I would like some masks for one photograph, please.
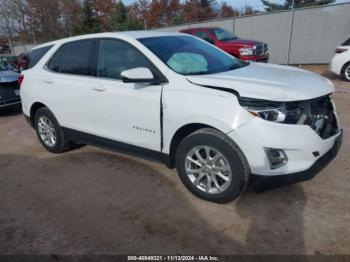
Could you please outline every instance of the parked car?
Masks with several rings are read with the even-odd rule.
[[[12,55],[0,55],[0,63],[6,64],[10,66],[9,67],[13,68],[15,67],[15,63],[14,63],[16,59],[16,56]]]
[[[349,81],[350,81],[350,36],[344,43],[336,48],[335,54],[331,62],[330,66],[330,70],[338,75],[342,76],[344,80]]]
[[[18,55],[14,63],[18,71],[20,72],[25,69],[26,69],[28,61],[29,55],[29,53],[20,53],[22,54]]]
[[[19,74],[10,69],[10,68],[9,64],[0,63],[0,109],[11,106],[18,105],[21,103],[20,97],[20,93],[18,80]]]
[[[33,52],[48,50],[32,68],[24,71],[21,91],[24,115],[36,131],[39,141],[50,152],[61,153],[67,150],[75,143],[88,144],[134,154],[166,163],[169,168],[176,167],[182,182],[195,195],[206,200],[223,203],[236,199],[252,181],[254,189],[258,189],[265,185],[289,183],[311,178],[337,154],[340,145],[342,134],[330,94],[334,93],[334,85],[328,80],[318,75],[298,68],[276,65],[244,62],[235,58],[202,40],[187,34],[145,31],[138,32],[104,33],[73,37],[38,46]]]
[[[190,34],[198,37],[216,46],[230,54],[242,60],[249,61],[264,62],[268,62],[269,57],[268,48],[267,44],[258,41],[242,39],[238,37],[234,34],[228,31],[218,27],[202,27],[200,28],[195,28],[180,30],[180,32]]]

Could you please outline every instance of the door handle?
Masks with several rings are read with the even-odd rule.
[[[102,92],[106,90],[107,89],[102,86],[95,86],[91,88],[93,89],[91,90],[93,90],[97,91]]]
[[[49,83],[49,84],[53,83],[53,80],[50,78],[46,78],[42,80],[44,83]]]

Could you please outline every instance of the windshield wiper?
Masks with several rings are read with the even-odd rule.
[[[236,37],[233,37],[229,38],[225,38],[220,41],[224,41],[223,42],[234,40],[238,38]]]
[[[249,65],[249,62],[241,61],[243,62],[241,62],[237,64],[233,64],[229,67],[227,71],[238,69],[246,66]]]
[[[210,73],[207,71],[200,71],[198,72],[194,72],[186,74],[187,75],[202,75]]]
[[[237,64],[232,64],[229,68],[229,70],[233,70],[241,67],[241,65]]]

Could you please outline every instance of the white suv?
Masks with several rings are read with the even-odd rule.
[[[349,81],[350,81],[350,36],[342,45],[337,47],[335,53],[336,51],[336,53],[332,59],[330,66],[330,70],[338,75],[342,76],[344,80]]]
[[[334,90],[333,84],[323,77],[297,68],[269,64],[247,63],[234,58],[217,48],[195,37],[179,33],[147,32],[135,32],[92,34],[60,40],[39,46],[31,52],[38,53],[36,65],[23,73],[21,91],[24,114],[36,130],[39,140],[46,149],[54,153],[64,152],[75,143],[93,145],[134,154],[166,163],[169,168],[176,167],[182,181],[189,190],[200,198],[219,203],[225,203],[238,197],[250,182],[256,190],[264,190],[272,185],[296,182],[311,178],[335,156],[341,143],[341,131],[330,95]]]

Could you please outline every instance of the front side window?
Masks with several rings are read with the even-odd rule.
[[[229,31],[220,28],[216,28],[214,29],[210,29],[211,31],[211,33],[213,33],[217,39],[218,40],[223,42],[232,40],[237,39],[237,36],[236,36],[232,33]]]
[[[112,39],[103,39],[99,41],[98,49],[97,70],[97,76],[100,77],[115,79],[121,79],[121,73],[122,71],[138,67],[146,67],[151,69],[151,65],[149,61],[141,52],[131,45],[123,41]]]
[[[190,36],[164,36],[158,37],[142,38],[138,40],[150,50],[168,66],[177,73],[185,75],[192,75],[207,74],[223,72],[239,68],[247,65],[249,63],[238,60],[209,44]]]
[[[29,69],[35,66],[44,55],[50,50],[53,45],[48,45],[50,46],[47,46],[35,49],[30,52],[29,57],[29,62],[27,62],[27,66],[26,69]]]
[[[90,61],[92,54],[93,40],[79,40],[62,45],[59,49],[54,55],[49,62],[47,67],[51,70],[55,72],[70,74],[79,75],[91,75],[90,65]]]

